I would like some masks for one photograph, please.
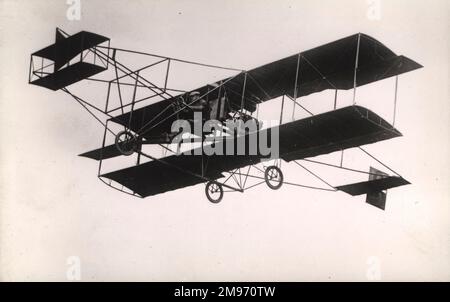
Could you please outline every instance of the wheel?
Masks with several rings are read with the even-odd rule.
[[[214,181],[211,181],[207,183],[205,190],[206,195],[209,201],[216,204],[220,202],[222,200],[223,196],[223,190],[222,185]]]
[[[277,190],[278,189],[282,186],[283,182],[283,176],[282,172],[278,167],[274,166],[269,166],[265,171],[265,181],[269,188],[273,190]]]
[[[116,135],[115,141],[115,145],[119,152],[123,155],[127,156],[131,155],[136,151],[137,147],[137,141],[136,137],[129,131],[125,130],[120,132]]]

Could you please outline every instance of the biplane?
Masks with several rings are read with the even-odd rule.
[[[142,198],[203,183],[208,201],[219,204],[225,192],[242,192],[256,186],[266,184],[270,189],[277,190],[284,184],[334,192],[341,191],[354,196],[367,194],[366,202],[384,210],[387,190],[410,183],[366,150],[362,146],[401,136],[400,132],[391,124],[369,109],[356,104],[356,89],[361,86],[399,75],[423,67],[411,59],[395,53],[374,38],[361,33],[355,34],[315,48],[295,54],[250,70],[242,70],[194,62],[110,46],[110,38],[84,31],[71,35],[57,28],[55,43],[31,54],[29,76],[29,83],[55,91],[60,90],[71,96],[103,126],[104,130],[101,147],[79,155],[98,161],[98,178],[107,185],[122,192]],[[192,89],[175,89],[169,85],[171,69],[175,63],[225,70],[234,73],[219,81]],[[343,150],[357,148],[389,170],[390,174],[371,167],[368,171],[351,169],[342,165],[334,165],[316,161],[310,158]],[[264,123],[258,119],[257,111],[260,103],[282,97],[281,116],[285,100],[293,103],[293,111],[299,108],[309,113],[308,117],[295,120],[293,112],[291,121],[274,126],[264,128]],[[301,160],[369,175],[367,181],[333,186],[302,165]],[[314,187],[285,181],[281,167],[282,161],[300,166],[322,181],[327,187]],[[327,90],[335,90],[334,109],[315,115],[301,104],[300,98]],[[100,106],[74,92],[84,82],[92,85],[80,91],[90,91],[93,84],[99,85],[105,95]],[[113,158],[135,157],[135,161],[127,167],[107,172],[102,171],[102,164]],[[342,108],[335,108],[338,90],[353,90],[353,105]],[[136,68],[123,63],[121,58],[126,55],[136,57],[135,62],[143,57],[156,59],[152,63]],[[266,137],[266,143],[277,150],[276,155],[252,148],[254,143]],[[146,71],[157,66],[162,73],[162,80],[156,82],[155,77],[146,75]],[[226,150],[229,146],[232,154],[208,151]],[[173,126],[178,121],[184,121],[183,127]],[[206,130],[204,126],[211,121],[216,122]],[[236,151],[241,141],[243,145],[240,153]],[[132,92],[127,97],[124,92],[125,88]],[[101,78],[95,76],[102,74],[110,76]],[[258,182],[250,185],[250,178]],[[112,104],[113,91],[116,105]],[[232,121],[236,127],[229,126]]]

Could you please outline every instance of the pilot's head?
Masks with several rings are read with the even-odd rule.
[[[194,91],[189,94],[190,98],[192,101],[197,100],[200,98],[200,92],[196,91]]]

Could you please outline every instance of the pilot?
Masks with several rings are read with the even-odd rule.
[[[205,120],[208,118],[209,112],[209,106],[207,101],[202,98],[200,98],[200,92],[196,91],[194,91],[189,94],[190,99],[188,107],[191,109],[195,112],[201,112],[202,114],[202,119]]]

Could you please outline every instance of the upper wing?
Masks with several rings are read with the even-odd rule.
[[[358,67],[356,79],[356,86],[360,86],[417,69],[423,66],[405,57],[397,55],[378,41],[369,36],[362,34],[356,34],[301,53],[300,61],[297,54],[262,66],[249,71],[245,91],[246,109],[252,111],[256,110],[255,103],[263,102],[287,94],[293,97],[298,65],[298,85],[297,98],[328,89],[337,89],[346,90],[354,87],[354,75],[357,51],[358,53]],[[229,95],[231,104],[236,108],[240,108],[243,79],[243,75],[230,81],[225,86],[233,90],[233,94]]]
[[[329,89],[347,90],[354,87],[354,75],[357,51],[358,53],[358,65],[356,81],[356,86],[360,86],[411,71],[422,67],[421,65],[403,56],[397,55],[381,43],[368,35],[356,34],[301,53],[300,62],[297,54],[259,67],[248,71],[246,80],[244,74],[218,81],[217,84],[224,83],[221,91],[226,94],[231,110],[237,110],[241,109],[242,93],[245,81],[244,108],[249,111],[254,112],[257,104],[286,94],[294,97],[294,89],[297,72],[297,64],[299,60],[297,97],[299,97]],[[172,103],[175,97],[158,103],[152,104],[134,112],[131,130],[140,129],[156,116],[164,108]],[[128,124],[129,112],[116,117],[114,121],[124,125]],[[155,129],[152,134],[161,133],[161,129],[169,129],[173,120],[169,119],[164,125],[158,126],[159,130]],[[210,84],[195,89],[203,95],[212,90]],[[216,99],[218,95],[218,88],[208,95],[209,99]]]

